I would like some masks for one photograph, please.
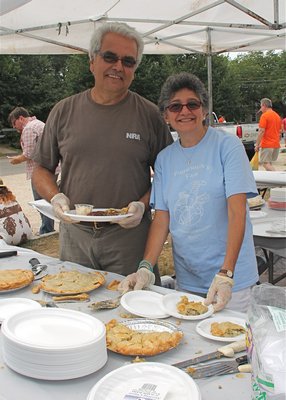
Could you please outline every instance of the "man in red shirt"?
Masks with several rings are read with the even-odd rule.
[[[262,113],[259,123],[259,131],[255,146],[256,153],[260,148],[260,162],[267,171],[276,171],[272,164],[272,162],[277,160],[279,153],[280,144],[281,126],[281,118],[276,112],[272,110],[272,101],[267,98],[263,98],[260,102],[261,106],[260,110]]]

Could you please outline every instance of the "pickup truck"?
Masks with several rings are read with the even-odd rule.
[[[258,134],[259,128],[258,123],[245,123],[241,124],[227,123],[218,123],[217,114],[213,113],[214,122],[212,126],[223,130],[229,133],[237,136],[242,142],[244,146],[250,161],[254,154],[254,147]]]

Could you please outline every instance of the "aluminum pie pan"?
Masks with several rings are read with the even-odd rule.
[[[177,332],[182,334],[183,339],[183,331],[174,324],[170,322],[158,320],[151,319],[135,318],[130,319],[119,321],[119,323],[133,330],[138,331],[145,333],[152,332],[164,332],[173,333]],[[130,356],[146,356],[151,357],[151,355],[141,354],[134,353],[126,355],[111,349],[107,346],[110,351],[123,355]],[[163,353],[172,349],[178,346],[180,343],[179,341],[176,346],[160,352],[154,354],[154,356]]]

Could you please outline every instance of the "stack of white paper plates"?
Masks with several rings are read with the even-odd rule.
[[[192,378],[184,372],[175,367],[161,363],[151,362],[145,362],[141,363],[128,365],[119,368],[109,373],[96,383],[87,396],[87,400],[113,400],[151,398],[165,398],[169,400],[176,400],[180,399],[189,400],[201,400],[201,395],[198,387]]]
[[[28,310],[17,313],[4,320],[2,327],[3,339],[3,359],[9,367],[20,374],[39,379],[60,380],[76,378],[90,374],[100,369],[107,361],[105,326],[101,321],[89,315],[76,311],[64,309],[42,309]]]

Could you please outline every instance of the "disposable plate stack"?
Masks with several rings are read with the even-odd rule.
[[[6,364],[12,369],[20,374],[39,379],[56,380],[72,379],[88,375],[102,368],[107,360],[105,325],[97,319],[89,315],[76,311],[64,309],[49,309],[42,308],[35,310],[28,310],[20,312],[4,320],[1,331],[3,335],[3,357]]]

